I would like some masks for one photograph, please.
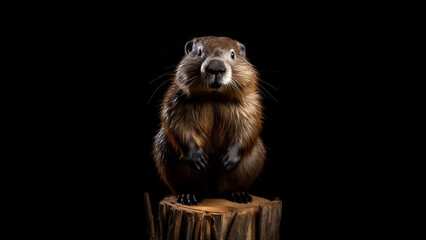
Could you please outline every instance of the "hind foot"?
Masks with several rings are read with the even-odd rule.
[[[203,200],[203,199],[200,195],[196,194],[178,194],[177,198],[177,202],[186,205],[197,205],[197,204],[202,202]]]
[[[230,201],[241,203],[245,203],[252,202],[252,197],[247,193],[249,192],[233,192],[225,195],[225,198],[229,200]]]

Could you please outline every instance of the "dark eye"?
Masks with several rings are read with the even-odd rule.
[[[198,49],[197,56],[201,56],[202,54],[202,53],[201,49]]]
[[[235,57],[234,51],[231,51],[231,58],[234,59]]]

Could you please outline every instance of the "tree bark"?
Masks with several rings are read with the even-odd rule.
[[[147,229],[148,239],[151,240],[158,240],[158,239],[155,232],[155,225],[154,223],[152,211],[150,198],[148,193],[144,193],[145,206],[146,214]]]
[[[282,209],[282,202],[278,199],[271,201],[260,197],[252,196],[253,201],[246,204],[235,203],[224,199],[205,199],[201,204],[190,206],[184,205],[176,202],[176,196],[166,196],[159,204],[159,212],[158,216],[159,224],[159,239],[165,240],[174,239],[172,240],[184,239],[188,240],[197,239],[208,240],[213,239],[248,239],[252,240],[259,239],[279,239],[279,233]]]

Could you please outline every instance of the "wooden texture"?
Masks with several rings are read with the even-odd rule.
[[[148,193],[144,193],[145,206],[146,214],[147,230],[147,232],[149,240],[156,240],[158,239],[155,233],[153,216],[152,211],[151,205],[150,198]]]
[[[248,239],[253,240],[257,239],[268,240],[279,239],[279,233],[282,209],[282,202],[278,199],[271,201],[260,197],[252,196],[253,202],[246,204],[235,203],[224,199],[205,199],[200,205],[189,206],[177,203],[175,196],[167,196],[159,203],[158,226],[159,239],[167,240],[188,239],[186,240],[199,239],[205,240],[224,239]]]

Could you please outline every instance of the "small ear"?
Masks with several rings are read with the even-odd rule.
[[[188,41],[185,45],[185,54],[189,54],[192,50],[193,46],[193,41],[191,40],[192,41]]]
[[[244,57],[246,57],[246,48],[243,44],[239,43],[238,42],[238,46],[240,51],[240,55]]]

